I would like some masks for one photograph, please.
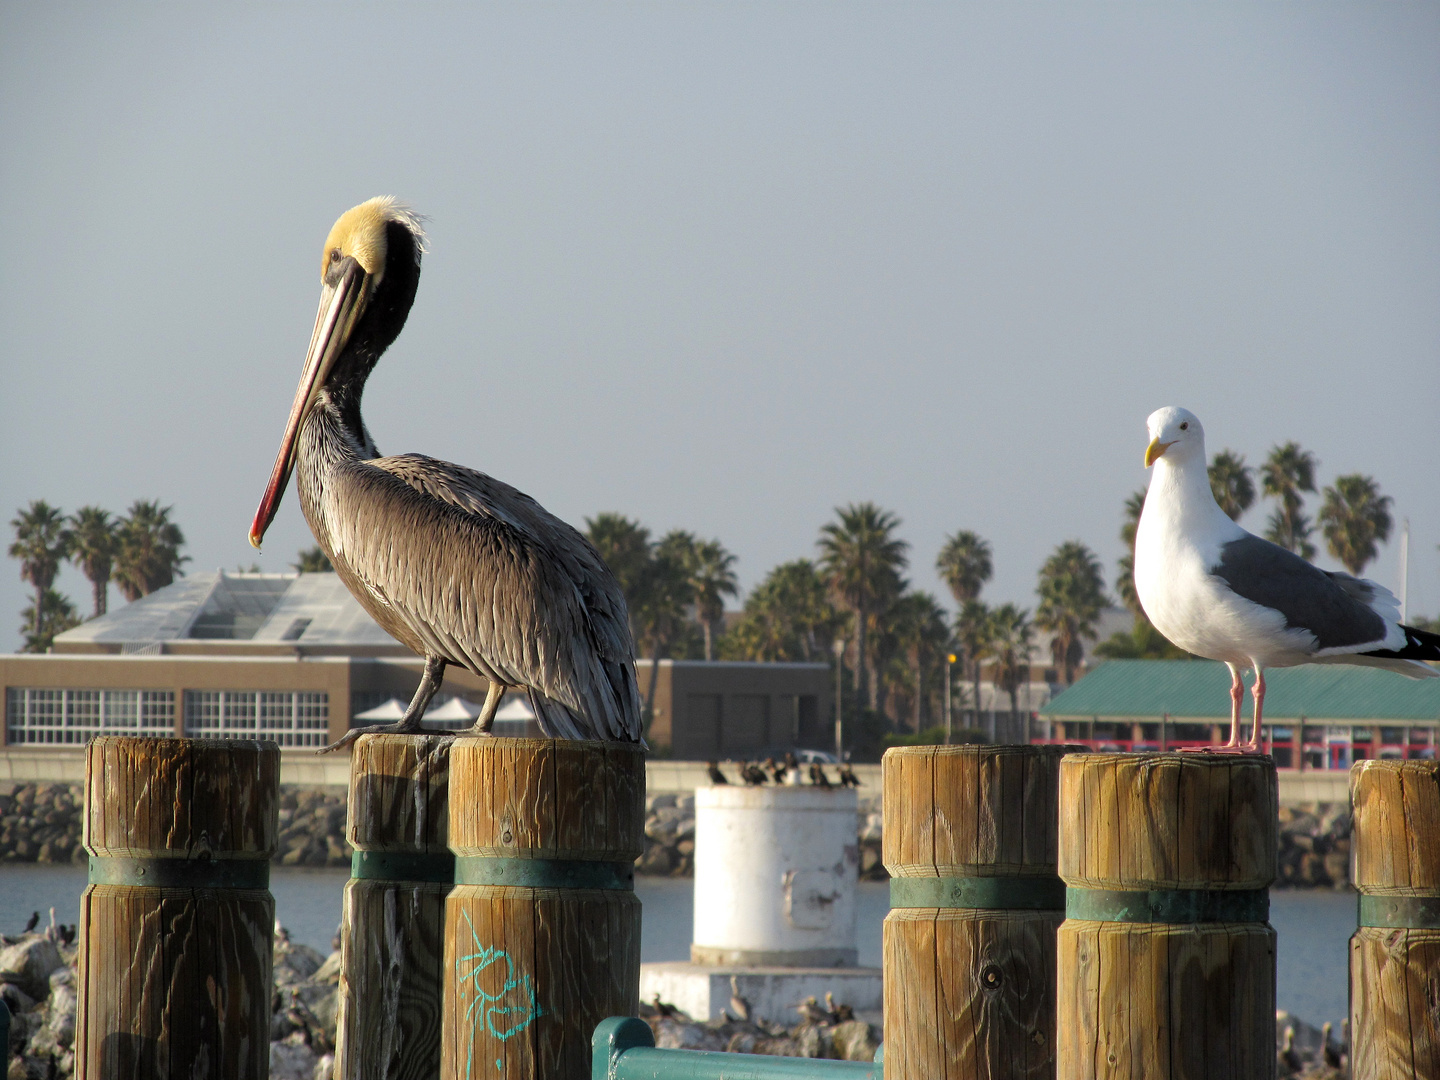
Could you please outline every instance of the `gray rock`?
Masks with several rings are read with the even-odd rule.
[[[318,1062],[318,1057],[310,1047],[305,1044],[302,1033],[294,1032],[283,1039],[270,1043],[270,1080],[313,1080]]]
[[[56,944],[43,934],[31,933],[18,943],[0,950],[0,982],[12,983],[37,1000],[43,1000],[49,994],[51,973],[64,964]]]
[[[873,1061],[881,1037],[878,1029],[861,1020],[852,1020],[838,1024],[832,1030],[831,1035],[837,1058],[849,1061]]]

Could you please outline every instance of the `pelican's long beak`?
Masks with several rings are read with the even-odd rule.
[[[1153,465],[1156,460],[1161,457],[1173,442],[1167,443],[1162,443],[1157,436],[1150,441],[1145,454],[1145,465],[1147,468]]]
[[[338,357],[347,345],[356,322],[363,312],[369,293],[365,272],[355,260],[347,258],[343,263],[337,280],[324,285],[316,321],[297,391],[270,479],[256,513],[249,535],[250,543],[258,550],[264,535],[275,515],[293,469],[298,433]]]

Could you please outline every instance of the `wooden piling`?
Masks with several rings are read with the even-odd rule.
[[[213,1080],[263,1080],[268,1076],[274,903],[268,890],[269,861],[276,844],[280,750],[274,742],[109,736],[93,739],[87,749],[84,842],[90,857],[90,882],[81,900],[78,1010],[75,1035],[76,1077],[85,1080]]]
[[[643,850],[644,752],[637,744],[508,739],[462,739],[451,748],[450,846],[456,857],[456,882],[445,907],[445,993],[441,1076],[447,1080],[581,1080],[591,1075],[591,1034],[604,1017],[634,1015],[638,1009],[641,907],[633,891],[633,862]]]
[[[345,886],[341,934],[341,974],[334,1077],[338,1080],[431,1080],[440,1073],[442,1008],[444,900],[453,882],[454,859],[448,847],[448,767],[451,739],[428,735],[374,735],[361,736],[352,750],[347,834],[354,851],[351,880]]]
[[[1261,1080],[1275,1075],[1275,933],[1268,923],[1268,888],[1276,873],[1278,792],[1274,763],[1267,757],[1190,753],[1074,755],[1061,762],[1059,874],[1067,886],[1066,920],[1058,932],[1058,1075],[1062,1080],[1194,1078],[1210,1080]]]
[[[1369,760],[1351,766],[1351,794],[1353,807],[1352,881],[1359,893],[1359,925],[1350,942],[1351,1063],[1354,1080],[1395,1080],[1440,1076],[1440,762]]]
[[[1063,755],[1083,748],[1067,746],[931,746],[890,749],[883,758],[884,818],[883,860],[891,876],[891,910],[884,923],[885,1071],[889,1080],[1014,1080],[1055,1076],[1055,932],[1063,917],[1064,886],[1056,875],[1058,767]]]

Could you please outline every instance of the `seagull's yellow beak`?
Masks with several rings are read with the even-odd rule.
[[[1158,437],[1152,439],[1147,448],[1145,455],[1145,465],[1147,468],[1153,465],[1156,460],[1163,455],[1168,448],[1174,442],[1168,443],[1162,443]]]

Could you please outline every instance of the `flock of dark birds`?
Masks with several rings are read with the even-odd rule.
[[[816,996],[812,994],[796,1005],[796,1011],[805,1024],[833,1026],[856,1019],[855,1012],[850,1005],[836,1001],[830,991],[824,994],[825,1004],[821,1006]],[[731,994],[727,1009],[721,1011],[724,1022],[755,1023],[751,1002],[741,993],[736,975],[730,975]],[[649,1004],[648,1012],[659,1018],[676,1018],[681,1012],[675,1005],[663,1002],[658,992]]]
[[[55,918],[54,908],[50,908],[50,923],[43,933],[57,944],[68,945],[75,943],[78,931],[77,925],[58,923]],[[40,911],[33,911],[19,936],[0,934],[0,944],[7,945],[18,944],[24,936],[36,931],[41,918]]]
[[[803,777],[808,776],[811,785],[827,789],[838,787],[858,787],[862,784],[849,764],[844,762],[838,766],[838,779],[833,783],[820,763],[810,763],[807,770],[792,752],[787,752],[780,761],[770,757],[759,763],[746,760],[738,763],[740,780],[747,786],[758,786],[769,784],[797,786],[803,783]],[[729,785],[731,781],[720,768],[718,760],[708,762],[708,775],[712,785]]]
[[[1335,1075],[1349,1075],[1349,1021],[1342,1022],[1339,1042],[1332,1041],[1333,1025],[1328,1021],[1323,1024],[1318,1061],[1309,1061],[1295,1048],[1294,1041],[1296,1033],[1293,1025],[1286,1027],[1282,1045],[1277,1054],[1277,1080],[1316,1075],[1311,1067],[1316,1064],[1321,1064]]]

